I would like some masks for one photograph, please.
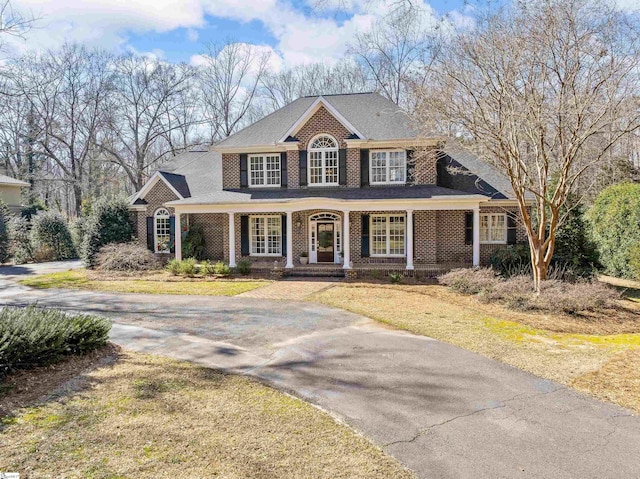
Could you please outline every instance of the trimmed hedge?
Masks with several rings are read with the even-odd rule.
[[[111,324],[107,319],[92,315],[76,314],[71,315],[59,310],[38,308],[33,305],[27,308],[5,307],[0,312],[0,376],[5,375],[17,369],[25,369],[50,364],[69,354],[82,354],[106,345]]]

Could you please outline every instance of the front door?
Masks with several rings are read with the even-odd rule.
[[[318,223],[317,226],[318,241],[317,250],[317,263],[334,263],[334,223]]]

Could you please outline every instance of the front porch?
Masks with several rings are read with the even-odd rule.
[[[189,217],[188,224],[202,224],[207,231],[206,236],[216,242],[215,247],[211,244],[210,259],[224,259],[233,269],[241,259],[250,259],[254,271],[269,271],[281,269],[285,275],[315,275],[344,276],[338,272],[352,270],[367,274],[372,271],[379,271],[383,274],[399,272],[412,277],[414,271],[423,276],[435,276],[452,268],[480,264],[479,202],[472,204],[429,205],[428,209],[399,208],[381,204],[365,209],[309,208],[289,209],[285,211],[270,208],[259,209],[255,206],[239,211],[222,213],[198,211],[194,208],[175,208],[176,225],[184,224],[184,215]],[[176,231],[175,240],[176,257],[181,260],[182,235]]]

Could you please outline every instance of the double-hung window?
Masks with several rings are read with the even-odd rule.
[[[406,226],[405,216],[395,215],[371,215],[371,256],[401,257],[405,257],[405,248]]]
[[[280,154],[268,154],[266,155],[250,155],[249,159],[250,178],[249,187],[279,187],[281,184],[281,175]]]
[[[310,142],[308,153],[308,184],[311,186],[332,186],[339,185],[339,161],[338,154],[339,150],[337,141],[333,138],[327,135],[322,135]]]
[[[402,184],[406,183],[406,152],[403,150],[392,150],[388,151],[372,150],[370,153],[370,184]]]
[[[250,217],[250,254],[258,256],[282,256],[282,223],[281,216],[273,215],[275,216],[254,216]]]
[[[503,244],[507,242],[507,229],[506,214],[502,213],[495,214],[480,214],[480,239],[481,243],[486,243]]]

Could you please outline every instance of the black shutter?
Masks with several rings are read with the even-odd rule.
[[[414,212],[410,213],[413,217],[413,224],[412,222],[413,229],[412,233],[413,239],[413,246],[414,244],[413,250],[414,260],[415,262],[416,253],[416,249],[417,245],[416,240],[416,220]]]
[[[154,217],[148,217],[146,218],[147,228],[147,247],[150,251],[155,252],[154,249]]]
[[[370,257],[370,231],[369,233],[370,227],[370,215],[361,215],[361,220],[362,224],[361,229],[361,257]]]
[[[170,223],[170,253],[175,253],[175,216],[171,216],[169,217]]]
[[[511,245],[516,244],[517,240],[516,220],[513,213],[507,213],[507,244]]]
[[[250,252],[249,251],[249,218],[247,215],[241,216],[241,256],[249,256]]]
[[[474,216],[473,212],[466,212],[465,215],[465,244],[469,245],[473,244],[473,216]]]
[[[240,186],[243,188],[248,187],[248,154],[240,154]]]
[[[283,188],[287,188],[288,186],[288,182],[287,159],[287,153],[283,151],[280,155],[281,180],[281,187]]]
[[[347,149],[339,149],[339,184],[345,186],[347,185]]]
[[[369,149],[360,149],[360,164],[361,186],[369,186],[370,182],[369,177]]]
[[[299,182],[300,186],[307,186],[307,150],[303,150],[299,152]]]
[[[282,256],[286,256],[287,246],[287,215],[282,215],[281,217],[282,243],[281,252]]]
[[[415,169],[416,167],[413,156],[414,156],[414,150],[406,150],[406,183],[409,185],[413,185],[415,181]]]

